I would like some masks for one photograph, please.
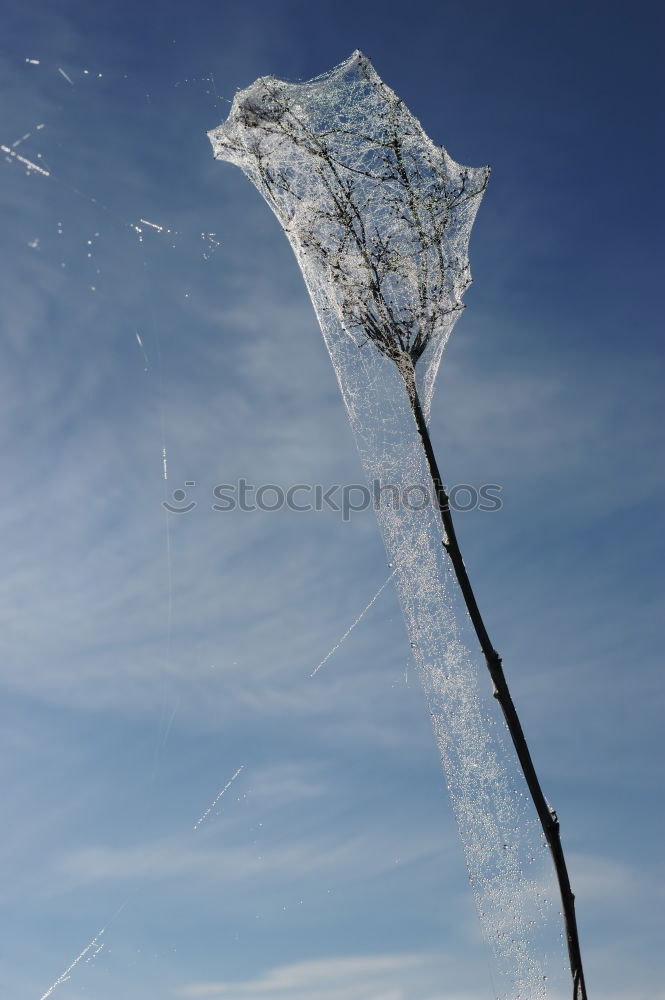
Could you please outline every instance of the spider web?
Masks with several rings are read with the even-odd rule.
[[[433,488],[411,406],[415,390],[427,415],[442,351],[462,308],[462,296],[470,281],[467,251],[471,227],[488,178],[488,169],[463,167],[432,143],[396,94],[381,81],[367,58],[358,51],[330,72],[300,84],[264,77],[236,95],[227,121],[209,133],[215,157],[238,165],[257,187],[281,223],[298,260],[330,354],[368,481],[391,486],[402,501],[378,503],[377,512],[403,612],[413,656],[424,688],[484,934],[492,949],[500,996],[544,1000],[555,995],[566,974],[556,882],[538,820],[499,711],[490,694],[487,676],[444,548],[439,512],[430,504],[404,502],[408,496],[429,496]]]

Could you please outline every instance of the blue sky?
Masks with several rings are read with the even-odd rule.
[[[503,510],[457,515],[466,559],[511,684],[547,795],[559,812],[575,890],[590,995],[613,1000],[664,998],[658,915],[662,910],[662,641],[662,256],[660,11],[655,4],[509,2],[204,4],[13,4],[0,44],[2,215],[0,422],[3,436],[0,737],[4,819],[0,848],[0,990],[13,1000],[56,1000],[186,998],[242,1000],[481,1000],[494,994],[422,694],[411,666],[399,608],[390,586],[315,677],[309,676],[382,584],[389,572],[374,515],[214,512],[211,488],[219,482],[357,483],[361,472],[334,375],[292,254],[273,217],[238,170],[213,161],[205,131],[225,118],[232,93],[267,72],[295,80],[323,72],[360,47],[435,139],[463,164],[492,164],[492,178],[471,239],[474,284],[441,366],[432,414],[432,435],[448,483],[501,483]],[[166,520],[161,500],[187,481],[198,508]],[[240,767],[237,777],[196,831],[193,826]]]

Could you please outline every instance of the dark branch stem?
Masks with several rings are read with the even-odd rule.
[[[573,981],[573,1000],[587,1000],[575,911],[574,899],[560,838],[559,822],[556,813],[548,804],[542,791],[521,724],[504,675],[501,658],[492,645],[474,594],[458,543],[450,509],[449,500],[438,468],[426,422],[414,381],[405,374],[405,380],[417,428],[423,444],[445,532],[443,544],[449,556],[494,686],[494,696],[500,705],[553,860],[561,896],[569,959]]]

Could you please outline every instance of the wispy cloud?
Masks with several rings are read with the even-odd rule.
[[[174,990],[174,995],[189,1000],[276,1000],[282,998],[310,1000],[411,1000],[481,1000],[481,994],[467,992],[450,985],[451,975],[444,962],[431,956],[414,954],[398,955],[385,954],[348,957],[337,957],[296,962],[273,967],[260,976],[242,981],[193,982]]]
[[[399,832],[381,834],[375,829],[364,834],[355,833],[341,838],[334,833],[317,832],[287,840],[281,837],[276,842],[264,837],[262,842],[219,843],[220,832],[217,828],[214,846],[204,840],[163,839],[125,848],[116,848],[102,845],[85,847],[63,854],[56,862],[56,877],[62,890],[71,891],[76,887],[110,881],[114,883],[128,882],[132,884],[186,878],[191,888],[194,878],[210,884],[243,886],[248,893],[260,888],[263,893],[268,886],[302,885],[304,878],[314,887],[317,877],[334,878],[337,885],[356,882],[362,873],[362,879],[370,879],[387,871],[394,871],[396,864],[408,866],[440,853],[440,841]]]

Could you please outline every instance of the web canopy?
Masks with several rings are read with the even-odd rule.
[[[236,95],[227,121],[209,133],[215,157],[239,165],[275,212],[293,247],[322,325],[362,347],[368,340],[398,364],[404,355],[414,363],[424,409],[428,409],[443,347],[462,308],[462,297],[471,280],[467,253],[470,232],[490,169],[459,166],[442,147],[435,146],[397,95],[381,81],[368,59],[358,51],[330,72],[305,83],[287,83],[266,75]]]

